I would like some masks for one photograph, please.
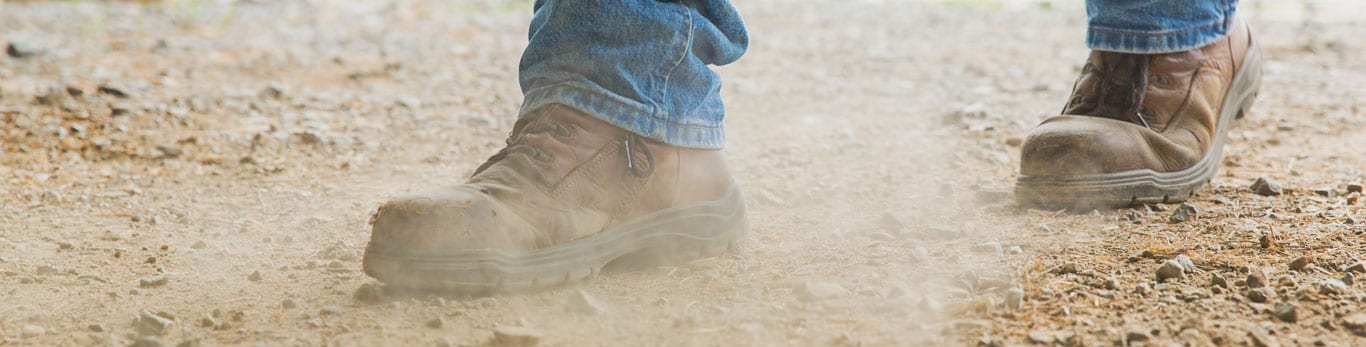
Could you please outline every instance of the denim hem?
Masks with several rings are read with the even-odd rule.
[[[650,107],[641,103],[603,90],[597,87],[578,82],[562,82],[535,88],[526,92],[519,114],[525,117],[533,111],[551,104],[561,104],[596,117],[610,124],[648,138],[675,146],[705,149],[722,149],[725,143],[725,135],[722,128],[676,123],[652,116],[651,112],[647,111]]]
[[[1145,32],[1112,30],[1092,27],[1087,30],[1086,42],[1089,48],[1096,50],[1136,54],[1155,54],[1179,52],[1195,49],[1207,45],[1225,37],[1227,33],[1227,19],[1220,19],[1219,21],[1179,31],[1155,33]],[[1226,18],[1233,17],[1231,13]]]

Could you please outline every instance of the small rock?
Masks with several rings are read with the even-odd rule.
[[[291,299],[283,299],[281,303],[281,307],[285,309],[292,309],[297,307],[297,303]]]
[[[529,347],[537,345],[541,338],[538,332],[529,328],[521,327],[496,327],[493,332],[493,336],[492,345],[503,347]]]
[[[1265,303],[1269,301],[1275,294],[1271,288],[1267,287],[1260,287],[1258,288],[1251,289],[1248,291],[1247,298],[1254,303]]]
[[[1355,285],[1355,278],[1353,274],[1349,272],[1350,273],[1344,273],[1342,278],[1341,281],[1345,284],[1350,287]]]
[[[155,336],[139,336],[129,347],[162,347],[163,343]]]
[[[371,304],[381,302],[383,299],[383,291],[379,284],[365,283],[360,286],[356,291],[354,295],[354,299],[363,303]]]
[[[444,326],[445,322],[441,317],[437,317],[428,321],[426,324],[429,328],[434,328],[438,329]]]
[[[193,249],[203,249],[207,247],[207,244],[202,240],[200,240],[190,246]]]
[[[1132,329],[1127,332],[1125,337],[1128,342],[1141,342],[1148,341],[1151,337],[1148,332],[1138,329]]]
[[[1005,304],[1008,309],[1013,310],[1018,310],[1022,307],[1025,295],[1024,291],[1020,288],[1010,288],[1005,295]]]
[[[1347,267],[1345,269],[1346,272],[1355,273],[1366,273],[1366,261],[1361,261],[1363,262],[1358,262]]]
[[[1294,323],[1298,321],[1297,307],[1293,304],[1283,302],[1275,304],[1272,311],[1273,316],[1285,322]]]
[[[1354,334],[1361,337],[1366,337],[1366,313],[1357,313],[1342,318],[1342,325]]]
[[[1321,187],[1315,188],[1310,190],[1315,194],[1324,197],[1332,197],[1336,195],[1335,190],[1331,187]]]
[[[1252,191],[1256,194],[1264,196],[1277,196],[1282,194],[1283,192],[1282,186],[1278,183],[1265,176],[1263,176],[1256,179],[1250,187]]]
[[[41,265],[36,268],[35,273],[41,276],[52,275],[58,273],[59,271],[57,268],[51,265]]]
[[[1053,335],[1043,331],[1032,331],[1027,334],[1029,341],[1038,344],[1052,344],[1056,340]]]
[[[998,242],[987,242],[971,246],[970,249],[972,252],[994,254],[998,255],[1003,254],[1003,246]]]
[[[1156,271],[1156,278],[1159,283],[1172,279],[1180,280],[1185,278],[1185,272],[1180,263],[1173,259],[1169,259],[1161,264]]]
[[[173,324],[173,320],[153,312],[144,310],[140,312],[136,327],[137,331],[142,335],[147,335],[160,336],[166,333],[169,327]]]
[[[1187,203],[1182,203],[1171,214],[1167,220],[1171,223],[1180,223],[1192,220],[1198,217],[1199,212],[1196,207]]]
[[[257,270],[250,274],[247,279],[253,282],[259,282],[263,280],[263,278],[259,270]]]
[[[131,94],[125,89],[121,87],[111,84],[105,83],[107,84],[100,84],[97,88],[98,92],[120,98],[128,98]]]
[[[1013,245],[1006,248],[1005,252],[1010,255],[1018,255],[1023,253],[1021,246],[1015,245]]]
[[[1196,269],[1196,268],[1192,260],[1187,256],[1183,254],[1176,257],[1174,259],[1182,268],[1184,272],[1189,273],[1193,273]]]
[[[1136,285],[1133,292],[1139,295],[1145,295],[1149,293],[1152,289],[1149,284],[1145,283],[1141,283]]]
[[[1061,275],[1074,274],[1078,272],[1078,265],[1074,263],[1066,263],[1053,269],[1050,272],[1057,275]]]
[[[1320,283],[1319,287],[1320,287],[1319,293],[1326,295],[1340,295],[1345,293],[1350,289],[1344,281],[1337,279],[1326,279]]]
[[[816,301],[830,299],[849,295],[849,291],[843,287],[835,283],[815,281],[808,281],[797,287],[796,292],[803,301]]]
[[[1289,269],[1293,271],[1302,271],[1306,269],[1310,263],[1309,257],[1305,256],[1301,256],[1291,261],[1289,265]]]
[[[87,327],[91,332],[104,332],[108,330],[102,325],[98,324],[92,324]]]
[[[163,275],[157,275],[145,278],[139,280],[139,286],[145,288],[158,287],[163,286],[169,283],[169,278]]]
[[[333,315],[341,313],[341,307],[334,305],[332,306],[326,306],[320,310],[320,314],[325,315]]]
[[[578,289],[571,292],[565,303],[566,311],[579,314],[590,315],[600,315],[608,312],[608,307],[605,303],[590,293],[581,289]]]
[[[40,326],[34,325],[24,325],[21,329],[21,336],[28,338],[44,335],[46,333],[46,329]]]
[[[1224,288],[1228,288],[1228,284],[1226,279],[1217,273],[1216,273],[1211,275],[1211,286]]]
[[[1347,184],[1346,187],[1346,191],[1348,194],[1357,193],[1363,193],[1363,184],[1359,183],[1353,183],[1351,184]]]
[[[275,85],[268,85],[258,92],[258,97],[264,99],[278,99],[284,97],[284,91],[282,87]]]
[[[24,39],[12,38],[8,43],[6,49],[7,55],[13,58],[28,58],[42,54],[45,50],[39,45],[36,42]]]
[[[201,327],[210,328],[214,327],[218,325],[215,319],[211,316],[204,316],[200,321],[200,325]]]
[[[1254,268],[1250,270],[1246,280],[1246,283],[1249,288],[1260,288],[1264,287],[1269,284],[1266,273],[1259,268]]]
[[[161,152],[163,157],[169,158],[173,158],[178,157],[184,153],[180,146],[173,144],[164,144],[156,146],[156,149]]]
[[[926,261],[930,258],[929,254],[928,249],[922,246],[916,245],[911,251],[911,256],[913,260],[918,261]]]

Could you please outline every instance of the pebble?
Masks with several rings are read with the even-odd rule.
[[[565,303],[566,311],[579,314],[590,315],[600,315],[608,312],[608,308],[605,303],[590,293],[582,289],[578,289],[571,292]]]
[[[278,99],[284,96],[284,90],[280,87],[276,85],[270,85],[265,87],[258,93],[258,97],[264,99]]]
[[[1196,269],[1196,268],[1192,260],[1187,256],[1183,254],[1176,257],[1174,259],[1182,268],[1186,273],[1193,273]]]
[[[929,255],[928,249],[922,246],[915,246],[911,251],[911,255],[913,260],[918,261],[924,261],[929,260],[930,256]]]
[[[193,249],[203,249],[207,247],[207,243],[206,243],[202,240],[200,240],[190,246]]]
[[[183,150],[180,146],[173,144],[164,144],[156,146],[156,150],[162,153],[163,157],[172,158],[178,157],[183,154]]]
[[[1006,307],[1012,310],[1018,310],[1022,307],[1025,295],[1024,291],[1020,288],[1010,288],[1005,295],[1005,301]]]
[[[281,303],[281,307],[285,309],[292,309],[297,307],[297,303],[291,299],[284,299]]]
[[[1347,267],[1345,269],[1346,272],[1357,273],[1366,273],[1366,261],[1361,261],[1363,262],[1358,262]]]
[[[1354,334],[1361,337],[1366,337],[1366,313],[1357,313],[1342,318],[1342,325]]]
[[[105,83],[107,84],[100,84],[97,88],[98,92],[120,98],[127,98],[131,95],[124,88],[111,84]]]
[[[1276,318],[1286,322],[1293,323],[1297,322],[1298,318],[1296,305],[1284,302],[1280,302],[1275,304],[1273,308],[1272,313]]]
[[[1275,295],[1273,290],[1268,287],[1260,287],[1258,288],[1251,289],[1248,291],[1247,298],[1254,303],[1265,303],[1269,301]]]
[[[1005,252],[1010,255],[1018,255],[1023,253],[1022,247],[1017,245],[1013,245],[1006,248]]]
[[[40,326],[34,325],[24,325],[21,329],[21,335],[26,338],[40,336],[46,334],[46,329]]]
[[[104,332],[108,330],[102,325],[98,324],[97,324],[92,324],[87,327],[89,331],[96,332]]]
[[[503,347],[529,347],[537,345],[541,338],[540,333],[532,329],[523,327],[496,327],[493,332],[493,336],[492,345]]]
[[[1283,192],[1282,186],[1278,183],[1265,176],[1263,176],[1256,179],[1250,187],[1252,191],[1256,194],[1264,196],[1277,196],[1282,194]]]
[[[11,38],[6,47],[6,51],[7,55],[13,58],[27,58],[42,54],[44,50],[40,45],[33,41],[17,38]]]
[[[1004,253],[1002,244],[1000,242],[996,242],[987,242],[971,246],[970,248],[971,252],[992,254],[999,255]]]
[[[139,280],[139,286],[145,288],[158,287],[163,286],[169,283],[169,278],[163,275],[156,275],[145,278]]]
[[[1187,203],[1182,203],[1171,214],[1167,220],[1171,223],[1180,223],[1192,220],[1198,217],[1199,212],[1196,207]]]
[[[444,326],[445,322],[441,317],[437,317],[428,321],[426,324],[429,327],[438,329]]]
[[[173,320],[153,312],[144,310],[140,312],[136,327],[137,331],[143,335],[147,335],[160,336],[166,333],[169,327],[173,324]]]
[[[363,303],[377,303],[383,301],[383,293],[380,285],[372,283],[364,283],[356,291],[354,295],[354,299]]]
[[[802,301],[816,301],[829,299],[846,296],[850,293],[846,288],[834,283],[817,281],[807,281],[796,288],[796,292]]]
[[[1344,273],[1342,278],[1341,281],[1348,286],[1354,286],[1355,284],[1355,278],[1353,274],[1349,272],[1350,273]]]
[[[1033,331],[1029,332],[1027,336],[1030,341],[1037,344],[1052,344],[1056,340],[1053,335],[1043,331]]]
[[[1358,193],[1363,193],[1363,184],[1359,183],[1353,183],[1351,184],[1347,184],[1346,186],[1346,190],[1347,194]]]
[[[1211,286],[1224,288],[1228,288],[1228,284],[1226,279],[1217,273],[1216,273],[1211,275]]]
[[[1266,286],[1269,282],[1266,275],[1264,271],[1258,268],[1254,268],[1250,270],[1246,280],[1246,283],[1249,288],[1261,288]]]
[[[216,326],[218,325],[215,319],[211,316],[206,316],[200,320],[200,323],[201,327],[211,328]]]
[[[1148,341],[1151,337],[1148,332],[1138,329],[1130,329],[1126,334],[1126,340],[1130,342],[1139,342]]]
[[[1156,278],[1158,282],[1165,282],[1166,280],[1173,279],[1179,280],[1184,279],[1185,273],[1183,268],[1180,263],[1173,259],[1169,259],[1161,264],[1156,271]]]
[[[342,311],[340,306],[332,305],[334,306],[326,306],[320,310],[320,314],[325,315],[333,315],[338,314]]]
[[[1337,279],[1326,279],[1320,283],[1319,293],[1326,295],[1340,295],[1345,293],[1350,289],[1344,281]]]
[[[1303,256],[1296,258],[1289,263],[1289,269],[1293,271],[1302,271],[1306,269],[1310,263],[1310,262],[1307,256]]]
[[[162,347],[163,343],[155,336],[139,336],[129,347]]]
[[[1151,292],[1152,288],[1146,283],[1141,283],[1136,285],[1133,292],[1139,295],[1145,295]]]
[[[259,270],[257,270],[250,274],[247,279],[253,282],[259,282],[263,280],[263,278]]]

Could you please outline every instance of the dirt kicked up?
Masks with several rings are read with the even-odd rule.
[[[883,2],[823,3],[764,1],[738,2],[754,37],[750,54],[724,69],[730,157],[750,205],[752,230],[741,247],[716,258],[641,270],[606,272],[586,281],[542,292],[476,297],[394,291],[361,274],[359,257],[375,207],[393,194],[437,184],[456,184],[501,146],[521,99],[514,77],[530,11],[525,1],[179,2],[9,2],[0,4],[0,109],[0,345],[786,345],[1361,345],[1366,337],[1366,283],[1366,203],[1361,200],[1366,171],[1365,141],[1366,46],[1355,35],[1366,30],[1366,20],[1288,19],[1270,12],[1286,3],[1243,1],[1267,56],[1266,74],[1256,107],[1232,129],[1221,171],[1187,206],[1157,205],[1107,211],[1043,211],[1018,208],[1010,196],[1023,134],[1062,105],[1084,57],[1082,8],[1070,5],[997,9]]]

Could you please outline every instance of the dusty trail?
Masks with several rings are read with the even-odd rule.
[[[0,4],[0,39],[41,42],[36,56],[0,58],[0,315],[0,345],[128,344],[147,334],[165,343],[301,345],[482,344],[500,327],[527,327],[543,345],[690,345],[1027,343],[1030,332],[1091,344],[1147,338],[1149,342],[1250,343],[1251,337],[1288,344],[1357,343],[1349,317],[1362,306],[1360,284],[1340,294],[1318,294],[1321,280],[1343,277],[1341,267],[1364,259],[1362,203],[1345,186],[1362,180],[1366,160],[1352,144],[1366,143],[1360,99],[1366,83],[1363,47],[1350,36],[1366,28],[1361,21],[1319,26],[1253,15],[1271,62],[1256,113],[1236,128],[1223,172],[1194,203],[1202,212],[1194,222],[1168,224],[1167,212],[1142,209],[1075,214],[1020,210],[1005,197],[1018,163],[1018,139],[1063,101],[1082,58],[1080,12],[1073,8],[995,10],[903,4],[741,2],[755,44],[740,64],[724,67],[731,158],[748,197],[754,229],[740,251],[688,264],[606,275],[570,287],[533,294],[470,298],[397,293],[359,301],[356,290],[375,283],[359,272],[359,253],[368,237],[367,218],[386,196],[431,184],[455,184],[501,145],[519,100],[514,74],[529,11],[522,2],[414,2],[394,6],[361,2],[316,7],[298,2],[176,5],[14,3]],[[1242,268],[1265,268],[1278,283],[1276,300],[1301,307],[1295,324],[1274,319],[1268,304],[1246,303]],[[1188,280],[1167,284],[1150,283],[1158,263],[1181,252],[1199,268]],[[1265,175],[1286,185],[1286,196],[1261,197],[1246,189],[1253,178]],[[145,310],[174,320],[159,336],[134,320]],[[1314,271],[1288,271],[1290,260],[1312,255]],[[1005,304],[1009,287],[1024,290],[1020,309]],[[1215,273],[1228,279],[1228,288],[1211,289]],[[125,91],[128,98],[99,91],[101,85]],[[1331,197],[1314,195],[1319,186],[1337,189]],[[1070,263],[1077,272],[1050,271]],[[1146,283],[1151,294],[1132,293]],[[594,304],[577,303],[585,292]]]

